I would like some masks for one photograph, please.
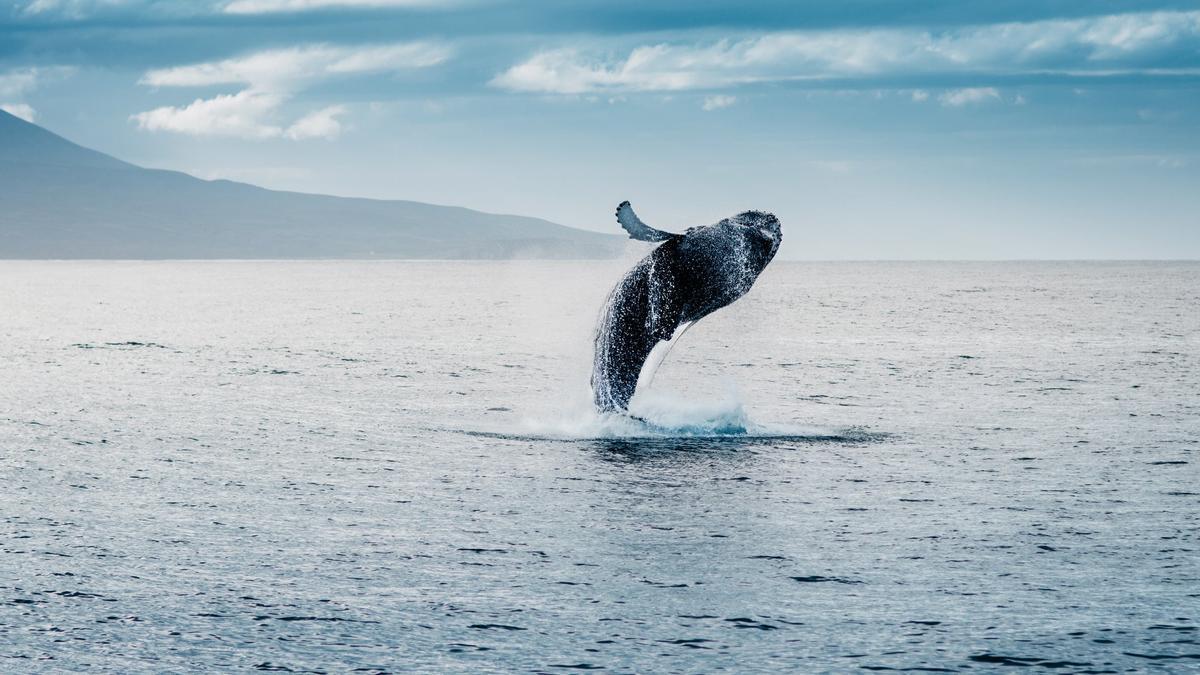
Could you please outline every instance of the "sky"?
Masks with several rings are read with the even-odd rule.
[[[797,259],[1200,259],[1200,2],[1105,0],[875,0],[738,2],[733,0],[545,0],[0,0],[0,107],[79,143],[141,165],[304,192],[421,201],[541,217],[578,228],[616,232],[612,211],[625,198],[654,227],[681,230],[753,208],[775,212],[784,224],[783,257]]]

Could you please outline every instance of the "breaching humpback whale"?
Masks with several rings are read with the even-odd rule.
[[[625,411],[636,389],[641,369],[656,343],[671,339],[675,332],[742,297],[774,256],[782,240],[780,223],[773,214],[750,210],[708,226],[694,227],[679,235],[652,228],[638,218],[627,200],[618,206],[615,217],[632,239],[661,243],[625,275],[608,296],[596,333],[594,361],[591,382],[595,405],[603,412]]]

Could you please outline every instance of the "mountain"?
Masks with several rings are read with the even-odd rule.
[[[468,209],[412,202],[350,198],[277,191],[225,180],[205,181],[180,172],[145,169],[70,142],[42,128],[0,110],[0,258],[44,259],[365,258],[484,259],[515,258],[601,258],[617,256],[624,244],[621,237],[577,230],[536,218],[485,213]]]

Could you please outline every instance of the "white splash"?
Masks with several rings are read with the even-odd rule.
[[[721,399],[704,401],[688,400],[671,393],[656,391],[639,391],[631,402],[628,414],[598,412],[589,405],[580,405],[553,415],[526,418],[508,435],[553,440],[702,438],[803,438],[810,439],[839,438],[843,435],[837,430],[802,425],[760,423],[753,420],[735,391],[730,391]]]

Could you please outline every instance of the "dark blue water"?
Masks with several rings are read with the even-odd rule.
[[[589,330],[620,264],[536,263],[20,263],[0,263],[0,537],[0,671],[554,672],[593,668],[616,672],[838,672],[863,668],[990,672],[1025,665],[1062,672],[1186,671],[1200,669],[1200,266],[1196,264],[1039,263],[773,264],[746,299],[703,320],[677,344],[636,406],[646,423],[588,413]]]

